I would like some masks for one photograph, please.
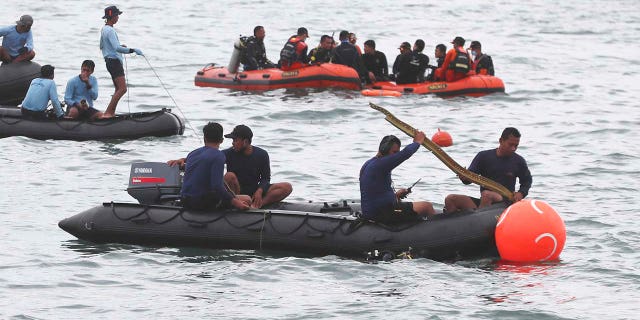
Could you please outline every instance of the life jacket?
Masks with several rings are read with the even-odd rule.
[[[448,69],[451,69],[458,73],[462,73],[464,74],[468,73],[471,67],[471,62],[468,55],[464,50],[465,49],[457,49],[456,52],[456,56],[454,60],[449,64]]]
[[[283,62],[288,62],[289,64],[297,60],[297,51],[296,53],[297,46],[301,39],[296,36],[290,38],[284,46],[280,53],[280,60]]]

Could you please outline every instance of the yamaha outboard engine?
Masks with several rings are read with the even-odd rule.
[[[179,199],[182,181],[182,177],[178,166],[170,166],[165,163],[159,162],[144,162],[142,163],[132,163],[131,168],[129,182],[127,192],[141,204],[166,204],[171,201]]]

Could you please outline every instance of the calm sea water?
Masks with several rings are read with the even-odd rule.
[[[357,173],[362,163],[374,154],[381,136],[400,133],[367,105],[369,101],[383,105],[430,136],[440,128],[452,134],[455,144],[446,151],[460,163],[467,166],[477,151],[494,147],[504,126],[517,126],[523,134],[519,153],[527,159],[535,181],[529,197],[545,200],[559,212],[567,225],[567,244],[557,264],[514,266],[487,259],[446,263],[421,259],[372,264],[332,256],[308,258],[268,252],[158,248],[118,245],[96,245],[79,241],[56,227],[59,220],[106,201],[134,201],[125,192],[130,162],[163,161],[182,156],[202,143],[190,128],[184,136],[109,142],[38,141],[21,137],[0,139],[0,177],[4,191],[0,197],[0,317],[16,319],[213,318],[256,319],[391,318],[410,319],[637,319],[640,308],[638,194],[640,170],[639,54],[640,8],[637,1],[507,1],[478,3],[462,1],[431,2],[331,1],[303,3],[299,1],[143,1],[117,3],[124,13],[116,26],[122,43],[143,49],[149,60],[131,56],[126,62],[130,92],[119,104],[118,111],[147,111],[167,107],[183,113],[197,131],[208,121],[220,121],[227,130],[242,122],[254,128],[254,143],[270,151],[274,181],[289,181],[295,186],[290,200],[359,199]],[[236,36],[250,34],[256,24],[265,25],[267,53],[274,61],[285,39],[302,25],[310,30],[309,44],[316,45],[320,36],[346,29],[357,32],[359,45],[372,38],[392,62],[400,42],[424,38],[430,58],[436,43],[447,43],[457,35],[482,42],[484,51],[493,57],[497,74],[504,80],[508,95],[443,100],[432,96],[406,96],[399,98],[367,98],[352,90],[277,90],[258,94],[193,86],[194,73],[208,62],[227,64]],[[97,48],[104,3],[65,0],[2,4],[0,25],[11,25],[21,14],[33,14],[37,62],[55,64],[59,94],[86,58],[95,60],[100,89],[99,108],[106,106],[113,88]],[[441,204],[448,193],[478,194],[477,186],[463,186],[449,170],[424,149],[393,172],[396,185],[407,185],[424,176],[411,197]]]

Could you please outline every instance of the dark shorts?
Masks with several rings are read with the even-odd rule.
[[[408,222],[419,221],[423,220],[413,209],[413,202],[399,202],[393,210],[384,210],[376,215],[375,221],[387,224],[401,223]]]
[[[76,108],[78,111],[78,115],[79,113],[78,119],[84,120],[87,119],[91,119],[96,113],[100,112],[100,111],[92,107],[90,107],[85,110],[82,109],[75,105],[71,106],[70,106],[67,111],[71,108]]]
[[[247,195],[251,197],[253,197],[253,194],[259,189],[254,187],[250,188],[244,188],[241,186],[240,194]],[[270,189],[273,184],[268,184],[266,190],[263,191],[263,197],[267,195],[266,194]]]
[[[112,79],[116,79],[117,78],[125,75],[122,63],[119,59],[105,58],[106,66],[108,71],[111,75]]]
[[[213,195],[204,195],[206,196],[194,197],[182,196],[181,200],[183,207],[187,209],[203,211],[210,210],[220,210],[230,208],[230,204],[224,201]]]
[[[34,111],[23,108],[21,108],[21,113],[23,118],[28,119],[33,119],[44,120],[48,119],[46,114],[45,111]]]

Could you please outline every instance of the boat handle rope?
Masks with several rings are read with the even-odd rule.
[[[461,177],[485,188],[498,193],[510,201],[514,201],[514,193],[512,192],[502,185],[488,178],[470,171],[460,165],[454,160],[436,144],[426,137],[422,145],[422,146],[429,150],[442,162],[450,169],[460,177]],[[370,103],[370,107],[384,114],[387,121],[411,137],[415,137],[417,130],[408,124],[400,120],[387,110],[373,103]]]

